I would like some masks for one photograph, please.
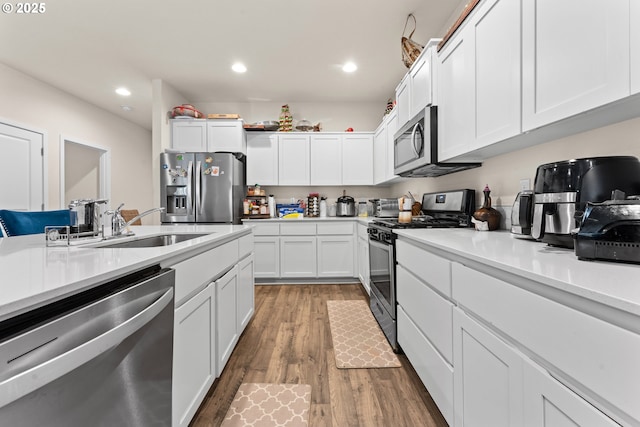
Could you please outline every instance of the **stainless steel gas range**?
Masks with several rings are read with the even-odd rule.
[[[467,189],[436,193],[424,193],[422,200],[422,215],[414,217],[410,223],[400,223],[397,218],[378,218],[368,225],[369,245],[370,277],[370,302],[371,310],[392,347],[395,352],[400,351],[397,341],[396,310],[396,256],[395,241],[397,236],[393,231],[397,229],[418,228],[451,228],[470,227],[472,214],[475,209],[475,191]]]

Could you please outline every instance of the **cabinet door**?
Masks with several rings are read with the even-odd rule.
[[[173,119],[171,122],[171,148],[175,150],[190,151],[196,151],[198,152],[207,151],[207,121],[203,119]]]
[[[631,77],[630,75],[631,86],[630,90],[632,95],[640,92],[640,2],[636,1],[630,1],[630,35],[631,33],[630,42],[630,67]]]
[[[316,236],[280,236],[280,277],[285,278],[308,278],[317,276],[317,265]]]
[[[356,276],[354,273],[354,240],[353,236],[317,236],[318,256],[318,277],[352,277]]]
[[[373,134],[360,134],[350,135],[344,134],[342,140],[342,185],[373,185]]]
[[[358,240],[358,275],[359,279],[367,293],[370,294],[369,271],[369,254],[368,239],[359,237]]]
[[[238,336],[242,333],[254,314],[254,257],[252,253],[238,263],[238,275],[237,304],[238,310],[237,314]]]
[[[172,388],[172,402],[173,426],[187,426],[196,412],[216,376],[215,305],[215,293],[214,284],[212,283],[174,311],[174,334]]]
[[[384,120],[377,129],[374,134],[373,151],[373,160],[374,184],[378,184],[382,183],[386,180],[387,168],[387,135],[388,135],[387,131],[386,120]]]
[[[469,66],[473,68],[470,74],[475,75],[475,135],[471,149],[477,149],[519,134],[521,129],[521,12],[520,1],[504,0],[491,0],[484,3],[474,16],[469,37],[474,50],[474,59]]]
[[[473,121],[474,117],[473,104],[473,93],[472,89],[473,77],[470,65],[472,59],[473,47],[467,39],[467,26],[459,29],[459,33],[453,36],[439,53],[438,58],[439,63],[438,78],[438,160],[444,161],[465,153],[469,150],[470,143],[473,137]]]
[[[310,160],[310,179],[311,185],[342,185],[342,159],[341,134],[328,135],[311,135]]]
[[[221,120],[217,119],[207,121],[207,151],[212,152],[218,151],[239,152],[246,153],[246,134],[243,128],[243,120]]]
[[[431,104],[431,100],[432,96],[431,91],[431,56],[432,50],[426,49],[412,66],[409,75],[411,82],[411,92],[410,101],[411,105],[410,112],[410,117],[414,117],[419,111],[425,109],[427,105]]]
[[[216,292],[216,302],[217,338],[217,376],[220,376],[238,340],[237,313],[237,295],[238,273],[238,266],[233,266],[235,267],[215,282]]]
[[[529,427],[586,426],[620,426],[618,424],[552,377],[540,367],[531,363],[524,363],[524,414],[525,426]]]
[[[279,181],[279,185],[310,185],[310,137],[307,135],[279,135],[279,146],[278,150],[279,160],[279,167],[278,171]]]
[[[604,2],[599,0],[568,0],[560,2],[545,0],[524,0],[523,8],[523,130],[527,131],[586,111],[629,95],[629,27],[629,0],[612,0]]]
[[[523,424],[522,406],[523,396],[522,359],[514,350],[501,340],[456,308],[454,314],[454,406],[456,426],[483,426],[504,427],[519,426]]]
[[[410,79],[407,73],[396,89],[396,109],[398,112],[398,119],[399,127],[401,127],[408,122],[411,118],[411,96]]]
[[[275,236],[256,236],[254,242],[254,273],[256,278],[276,278],[280,277],[280,248],[279,237]]]
[[[257,183],[261,185],[278,185],[278,135],[274,134],[254,134],[248,135],[247,141],[247,168],[246,173],[247,185],[253,185]]]
[[[391,180],[397,177],[394,173],[394,140],[395,134],[399,128],[398,123],[398,119],[397,110],[395,107],[389,114],[386,120],[387,128],[387,135],[386,142],[387,148],[386,173],[386,177],[385,181]]]

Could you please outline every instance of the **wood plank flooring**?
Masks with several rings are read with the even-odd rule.
[[[400,356],[402,368],[366,369],[336,369],[326,304],[327,300],[368,299],[360,284],[337,285],[268,285],[256,286],[255,301],[256,313],[242,336],[220,378],[215,382],[191,424],[194,427],[220,426],[240,383],[306,383],[312,386],[310,426],[362,427],[391,426],[448,426],[404,354]]]

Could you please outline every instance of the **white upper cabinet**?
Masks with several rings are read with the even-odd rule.
[[[373,185],[373,140],[374,136],[371,134],[344,134],[342,137],[342,185]]]
[[[444,161],[468,152],[473,135],[474,122],[473,107],[474,100],[472,87],[474,78],[472,65],[473,55],[473,46],[469,40],[470,27],[464,26],[450,39],[438,55],[439,68],[438,75],[438,148],[439,161]]]
[[[409,71],[410,87],[411,91],[410,102],[410,119],[422,110],[433,103],[435,104],[433,94],[433,62],[436,48],[441,39],[431,39],[425,47],[421,55],[416,60]]]
[[[629,95],[630,19],[630,0],[567,0],[563,1],[541,0],[523,0],[523,131],[531,130],[609,103]]]
[[[630,79],[631,87],[630,90],[632,95],[640,92],[640,2],[636,1],[631,1],[630,4],[630,56],[631,54],[630,60],[631,74]]]
[[[243,120],[229,120],[181,119],[173,119],[171,122],[171,148],[175,150],[199,152],[209,152],[222,151],[246,153],[246,134],[243,128]]]
[[[248,185],[258,184],[263,185],[278,185],[278,135],[269,133],[270,134],[255,132],[247,136],[247,154],[246,177]]]
[[[246,133],[243,127],[243,121],[235,119],[233,120],[225,120],[218,119],[207,121],[207,151],[213,152],[217,151],[238,152],[246,153]]]
[[[470,149],[477,149],[519,134],[521,130],[521,13],[520,1],[506,0],[488,0],[480,5],[480,9],[476,12],[470,25],[469,41],[474,48],[473,60],[470,64],[470,73],[476,77],[472,82],[475,101],[473,108],[475,121],[468,124],[475,130]]]
[[[379,184],[388,182],[398,177],[394,173],[394,136],[397,129],[397,108],[394,108],[390,113],[385,116],[382,122],[374,134],[373,149],[373,162],[374,184]]]
[[[302,134],[290,134],[286,135],[279,135],[278,150],[278,156],[279,160],[278,165],[279,185],[310,185],[310,135]]]
[[[190,151],[203,152],[207,151],[207,121],[203,119],[173,119],[171,122],[171,148],[175,150]]]
[[[399,84],[396,89],[396,105],[395,109],[397,110],[398,118],[398,122],[400,127],[408,122],[412,116],[411,115],[411,96],[410,81],[409,74],[406,74]]]
[[[341,135],[337,134],[315,134],[311,136],[311,154],[310,179],[311,185],[342,185],[342,142]]]

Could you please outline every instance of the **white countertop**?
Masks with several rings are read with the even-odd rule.
[[[472,260],[554,288],[561,290],[640,316],[640,265],[602,261],[584,261],[577,258],[571,249],[553,247],[543,243],[514,237],[509,232],[501,231],[483,232],[470,229],[414,229],[412,230],[393,230],[397,235],[408,238],[456,256]]]
[[[145,248],[92,248],[85,245],[80,246],[46,247],[44,234],[0,238],[0,321],[10,317],[146,267],[161,263],[184,252],[201,250],[212,247],[249,232],[251,227],[246,225],[164,225],[162,226],[143,226],[131,227],[137,237],[149,236],[174,232],[183,233],[212,233],[205,236],[168,246]],[[120,238],[124,241],[131,238]]]

